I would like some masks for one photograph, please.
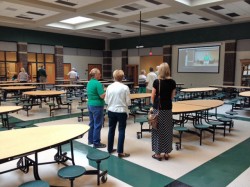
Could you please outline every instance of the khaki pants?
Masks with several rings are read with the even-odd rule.
[[[76,80],[76,78],[70,78],[70,84],[75,84]]]

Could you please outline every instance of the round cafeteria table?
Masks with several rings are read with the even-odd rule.
[[[63,125],[55,125],[45,126],[33,128],[26,128],[0,132],[0,140],[1,144],[0,149],[0,164],[1,164],[17,159],[25,159],[29,162],[32,163],[34,176],[36,180],[40,180],[38,168],[39,163],[38,158],[38,153],[45,150],[60,146],[69,142],[71,149],[71,157],[67,157],[67,159],[70,159],[74,165],[73,145],[72,140],[77,138],[81,138],[89,129],[89,125],[71,124]],[[17,169],[20,169],[20,166],[17,165],[14,169],[10,170],[6,170],[4,173]],[[35,154],[34,157],[31,158],[27,156]],[[53,162],[48,162],[47,165]]]
[[[8,114],[12,112],[16,112],[22,109],[22,107],[20,106],[0,106],[0,115],[2,120],[2,124],[8,128],[9,129],[10,129],[9,122]],[[5,114],[6,115],[5,117],[7,118],[4,118],[4,116]]]
[[[192,88],[182,89],[179,91],[186,93],[190,93],[191,95],[195,95],[201,93],[201,97],[203,98],[205,93],[217,91],[215,90],[218,90],[218,88],[210,87],[198,87],[196,88]],[[191,97],[192,99],[192,96]]]

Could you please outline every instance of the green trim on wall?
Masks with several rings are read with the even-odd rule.
[[[61,34],[45,32],[40,31],[28,30],[16,28],[4,27],[0,27],[0,41],[19,42],[25,42],[35,44],[52,45],[52,46],[56,45],[60,45],[66,47],[70,47],[86,49],[104,50],[105,48],[105,40],[101,39],[90,38]]]
[[[153,35],[141,36],[141,43],[145,48],[152,47],[156,47],[168,45],[195,43],[209,42],[229,40],[248,39],[250,38],[250,22],[247,23],[235,24],[220,26],[197,29],[188,30],[172,32]],[[128,49],[135,48],[138,44],[138,37],[124,38],[120,39],[116,39],[110,40],[110,50],[123,49]]]

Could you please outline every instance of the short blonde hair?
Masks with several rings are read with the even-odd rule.
[[[158,72],[158,77],[161,79],[165,79],[170,78],[170,69],[168,63],[164,62],[165,63],[160,64]]]
[[[143,70],[141,70],[141,74],[144,75],[146,74],[146,72],[143,68]]]
[[[24,68],[19,69],[22,71],[20,72],[26,72]]]
[[[91,78],[95,77],[96,74],[101,72],[100,71],[98,68],[95,68],[91,69],[91,70],[89,74],[91,77]]]
[[[116,81],[122,82],[120,81],[122,81],[124,77],[124,73],[123,70],[115,70],[113,73],[113,77],[115,80]]]

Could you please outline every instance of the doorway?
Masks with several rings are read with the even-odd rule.
[[[151,66],[154,70],[155,71],[156,71],[156,67],[160,65],[162,62],[163,64],[163,56],[144,56],[140,58],[140,67],[139,72],[144,69],[146,72],[146,74],[149,73],[149,69]]]

